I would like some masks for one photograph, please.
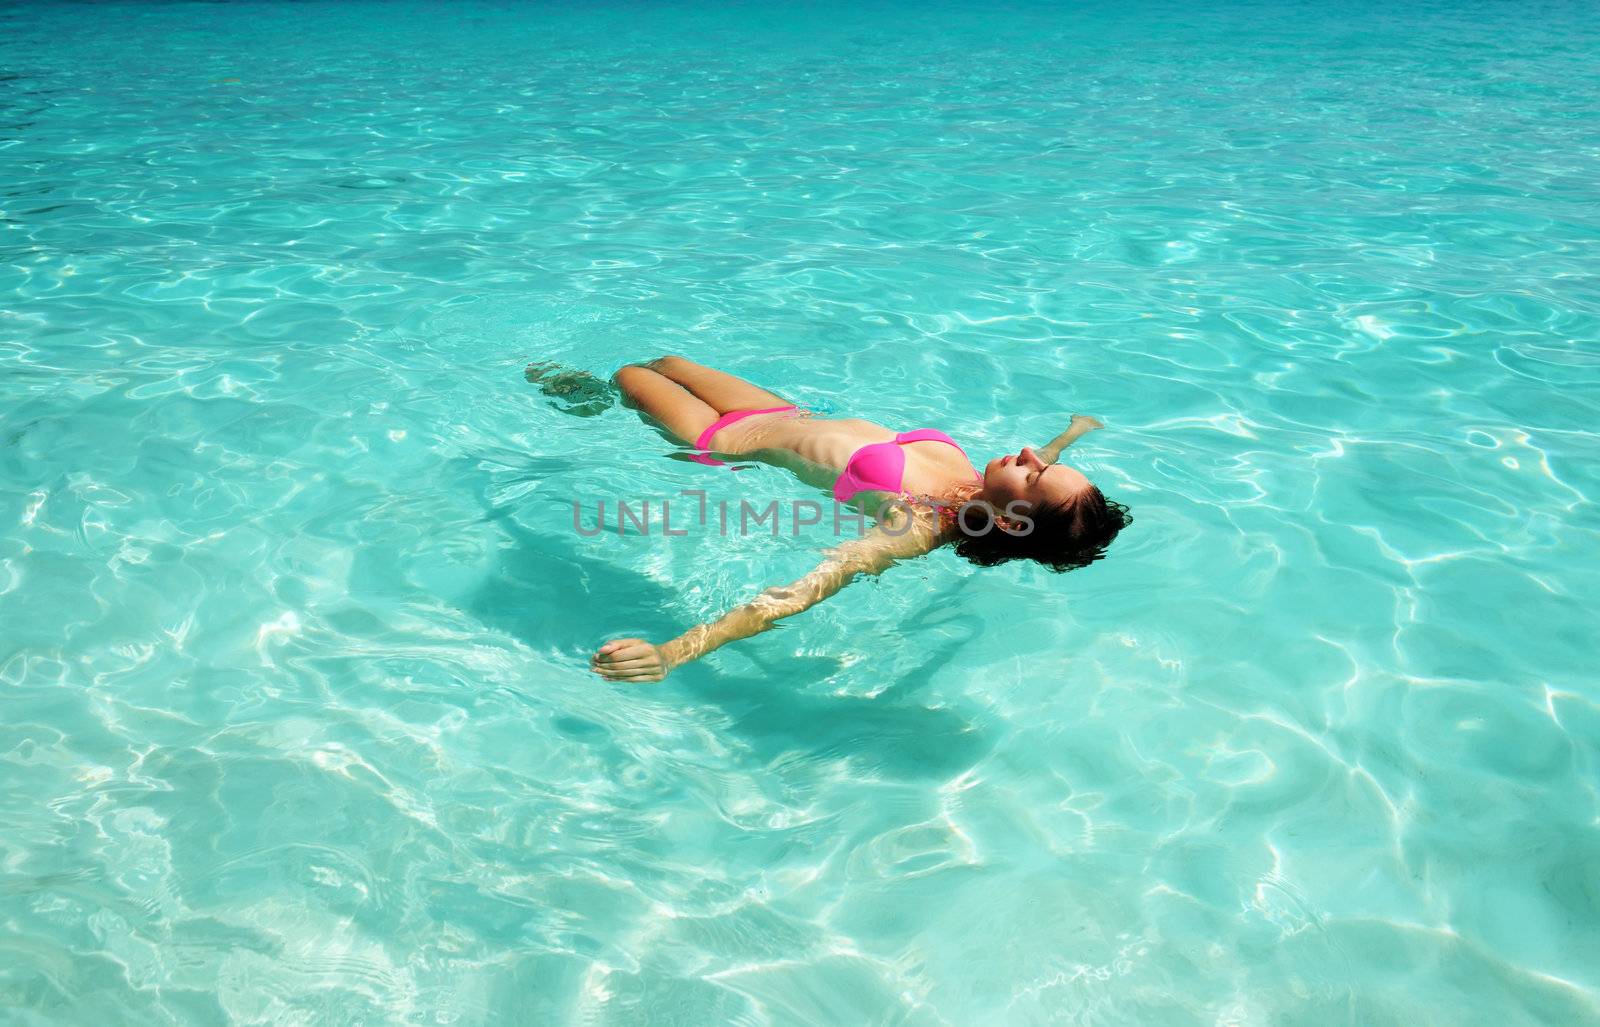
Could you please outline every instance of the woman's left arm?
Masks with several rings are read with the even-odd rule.
[[[611,681],[659,681],[678,666],[696,659],[728,643],[765,631],[777,620],[797,614],[838,592],[861,573],[877,575],[899,560],[928,553],[937,543],[935,536],[915,524],[896,536],[879,527],[864,537],[836,546],[811,572],[790,584],[771,588],[713,622],[696,626],[671,641],[656,645],[642,639],[620,639],[606,643],[591,658],[591,669]]]
[[[1056,463],[1062,450],[1090,431],[1105,427],[1103,423],[1094,417],[1074,414],[1071,418],[1069,428],[1036,452],[1043,462],[1050,464]]]

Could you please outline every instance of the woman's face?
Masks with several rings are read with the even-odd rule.
[[[1061,505],[1091,485],[1089,480],[1080,472],[1064,464],[1045,464],[1030,447],[1023,447],[1018,454],[999,457],[989,462],[984,469],[982,497],[1003,511],[1009,502],[1022,501],[1033,505],[1029,509]]]

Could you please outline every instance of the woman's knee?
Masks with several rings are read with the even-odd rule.
[[[652,377],[656,377],[657,373],[648,367],[640,364],[629,364],[618,369],[612,376],[613,383],[625,392],[632,392],[643,386]]]
[[[673,373],[696,367],[695,363],[680,355],[662,355],[648,362],[645,366],[660,373],[669,375]]]

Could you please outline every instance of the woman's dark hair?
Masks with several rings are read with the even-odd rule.
[[[1083,567],[1101,558],[1118,533],[1132,521],[1127,506],[1106,499],[1097,487],[1090,485],[1062,504],[1040,507],[1028,513],[1034,523],[1028,534],[1018,534],[992,523],[984,533],[974,530],[984,526],[986,519],[975,514],[966,516],[958,527],[955,549],[958,554],[981,566],[993,566],[1017,559],[1032,559],[1060,573]]]

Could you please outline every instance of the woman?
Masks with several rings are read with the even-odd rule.
[[[878,574],[899,560],[922,555],[946,544],[983,566],[1029,557],[1062,572],[1096,560],[1128,520],[1126,507],[1108,501],[1083,474],[1057,461],[1061,451],[1085,433],[1103,426],[1096,419],[1074,415],[1066,431],[1042,447],[992,459],[980,474],[953,440],[932,428],[897,434],[864,419],[821,419],[742,379],[674,356],[622,368],[614,378],[626,401],[702,451],[701,462],[719,463],[703,455],[706,450],[741,455],[792,469],[804,480],[830,484],[835,500],[878,512],[878,525],[869,533],[833,548],[813,571],[787,586],[772,588],[712,623],[700,625],[659,646],[635,637],[607,642],[592,656],[592,670],[612,681],[658,681],[673,669],[729,642],[756,634],[836,593],[860,573]]]

